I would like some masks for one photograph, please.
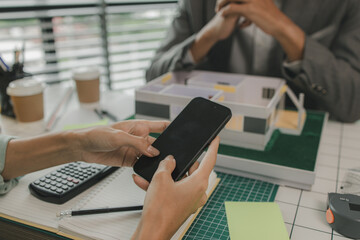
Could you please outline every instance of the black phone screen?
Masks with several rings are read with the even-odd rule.
[[[221,105],[203,98],[194,98],[168,127],[157,139],[152,145],[160,151],[160,155],[153,157],[142,156],[135,165],[134,168],[135,172],[147,180],[150,181],[160,162],[162,160],[169,155],[173,155],[176,161],[176,167],[172,174],[173,180],[179,180],[186,172],[201,154],[207,146],[216,136],[230,119],[231,117],[231,113],[230,109]]]

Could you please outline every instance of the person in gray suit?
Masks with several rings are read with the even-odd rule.
[[[285,78],[289,86],[297,93],[301,92],[305,93],[305,108],[329,111],[331,117],[337,120],[345,122],[353,122],[360,119],[360,0],[203,0],[179,0],[177,13],[161,46],[157,51],[151,65],[146,74],[147,81],[167,72],[194,69],[257,75]]]

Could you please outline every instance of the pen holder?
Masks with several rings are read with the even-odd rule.
[[[0,73],[0,85],[1,105],[1,114],[12,118],[15,118],[15,114],[13,108],[10,97],[7,93],[6,90],[10,83],[11,82],[17,79],[19,79],[30,76],[32,75],[23,71],[23,65],[18,63],[13,65],[13,67],[11,71],[5,71],[1,70]]]

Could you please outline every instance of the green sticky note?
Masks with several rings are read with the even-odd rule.
[[[230,236],[230,240],[240,240],[244,239],[259,240],[267,239],[268,240],[289,240],[288,234],[278,204],[273,202],[225,202],[226,213]]]
[[[97,122],[91,123],[81,124],[67,125],[62,129],[65,130],[70,130],[86,128],[90,127],[99,126],[107,125],[109,120],[106,118],[104,119],[103,119]]]

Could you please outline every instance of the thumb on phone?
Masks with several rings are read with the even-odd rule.
[[[155,171],[154,177],[162,173],[166,174],[171,176],[171,174],[174,170],[176,166],[176,163],[174,157],[171,155],[170,155],[165,158],[165,159],[161,161],[156,172]]]
[[[176,162],[173,156],[170,155],[160,162],[160,163],[157,170],[154,175],[153,178],[169,178],[172,182],[173,180],[171,176],[171,175],[174,170],[176,166]],[[133,179],[136,185],[142,189],[146,191],[148,188],[150,184],[148,181],[137,175],[133,174]]]

